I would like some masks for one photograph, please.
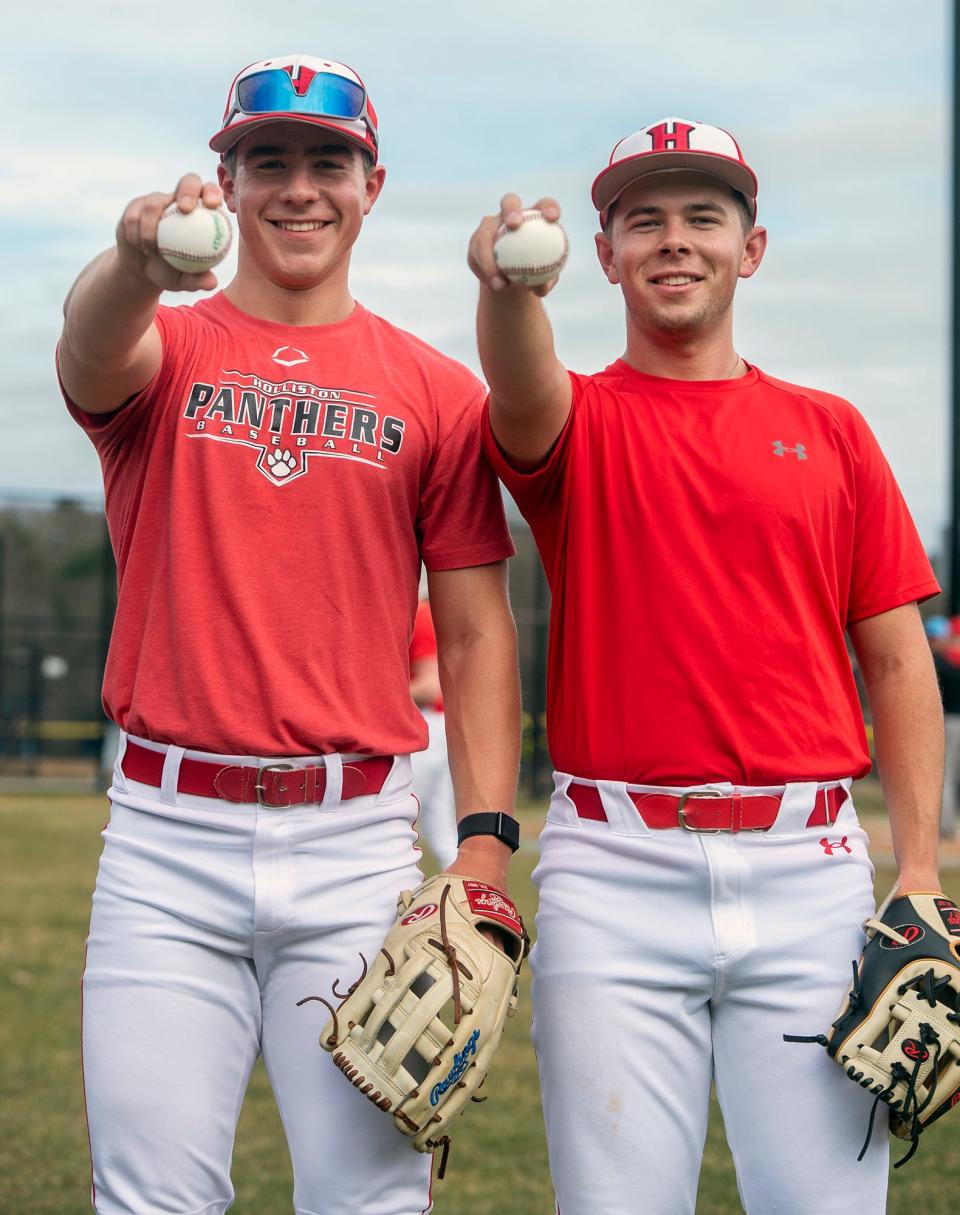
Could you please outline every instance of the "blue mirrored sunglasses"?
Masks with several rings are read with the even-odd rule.
[[[248,115],[279,113],[300,113],[352,121],[364,120],[375,145],[377,141],[377,133],[368,115],[366,93],[362,86],[341,76],[327,73],[316,73],[303,94],[298,93],[288,73],[282,69],[265,69],[242,79],[236,86],[237,109]]]

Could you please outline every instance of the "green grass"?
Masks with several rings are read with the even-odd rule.
[[[0,798],[0,824],[6,861],[0,901],[0,998],[4,1011],[0,1034],[3,1100],[0,1104],[0,1210],[5,1215],[87,1215],[89,1174],[78,1047],[79,989],[89,905],[100,848],[99,832],[107,812],[101,798]],[[553,1210],[532,1052],[528,1036],[530,1005],[526,983],[520,1015],[510,1023],[487,1086],[492,1100],[472,1108],[454,1143],[447,1179],[435,1185],[437,1215],[549,1215]],[[283,1136],[263,1070],[258,1065],[243,1109],[234,1158],[237,1215],[290,1215],[291,1179]],[[919,1158],[894,1176],[889,1212],[955,1215],[960,1175],[960,1117],[942,1121],[924,1137]],[[719,1117],[712,1117],[700,1188],[699,1215],[727,1215],[741,1210]],[[523,851],[515,863],[512,890],[528,923],[533,921],[532,854]],[[946,891],[960,898],[960,873],[946,872]],[[877,891],[889,889],[893,872],[879,869]],[[757,1093],[757,1118],[777,1094]],[[850,1194],[850,1211],[857,1211],[857,1195]],[[874,808],[861,796],[861,810]],[[532,810],[526,826],[534,829]]]

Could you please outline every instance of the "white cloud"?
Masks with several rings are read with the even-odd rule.
[[[560,198],[573,244],[570,263],[549,305],[561,356],[580,370],[602,367],[622,350],[622,304],[594,264],[589,184],[613,141],[643,122],[670,112],[707,118],[734,129],[761,175],[761,217],[771,227],[771,248],[759,275],[740,292],[738,334],[743,351],[773,374],[846,394],[863,410],[886,447],[927,540],[937,541],[945,513],[947,219],[946,4],[903,6],[888,0],[770,6],[769,0],[687,1],[682,7],[614,0],[599,10],[576,0],[484,3],[482,20],[460,6],[424,0],[317,11],[315,4],[291,0],[278,12],[241,0],[228,10],[175,0],[153,9],[112,0],[84,0],[58,10],[55,24],[43,10],[21,6],[7,22],[10,45],[44,45],[43,89],[32,56],[7,64],[5,111],[15,118],[0,149],[0,212],[5,273],[2,323],[9,340],[3,406],[8,441],[0,455],[0,486],[97,488],[98,462],[58,401],[50,360],[64,294],[83,263],[108,244],[124,203],[148,189],[168,189],[186,168],[212,174],[216,159],[205,149],[233,71],[259,56],[310,45],[354,63],[372,86],[382,119],[389,182],[354,255],[353,289],[364,303],[476,367],[472,318],[476,289],[464,262],[471,228],[507,187]]]

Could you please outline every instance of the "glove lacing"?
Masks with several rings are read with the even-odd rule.
[[[308,996],[296,1002],[296,1006],[300,1007],[308,1002],[314,1001],[322,1003],[328,1010],[333,1020],[333,1031],[327,1040],[330,1045],[337,1045],[340,1037],[338,1019],[336,1009],[323,996]],[[367,974],[368,967],[364,954],[359,954],[362,964],[362,971],[359,977],[348,989],[346,994],[339,992],[338,988],[340,981],[339,977],[335,979],[332,985],[332,993],[338,1000],[343,1001],[354,992]],[[393,968],[393,960],[385,950],[381,950],[387,958]]]
[[[451,944],[447,933],[446,916],[446,905],[450,891],[450,885],[444,887],[440,900],[439,909],[439,917],[441,933],[441,942],[432,940],[429,942],[443,950],[451,971],[454,1008],[454,1025],[459,1025],[462,1016],[461,993],[458,969],[463,969],[467,978],[473,978],[458,961],[455,945]]]
[[[468,980],[472,980],[472,974],[458,958],[455,946],[449,941],[446,919],[446,904],[449,897],[451,886],[444,886],[439,905],[439,917],[441,934],[441,941],[430,939],[430,944],[442,949],[451,971],[455,1026],[459,1024],[463,1013],[459,973],[461,970]],[[442,1180],[445,1175],[451,1144],[450,1135],[445,1135],[436,1141],[434,1147],[442,1147],[440,1163],[437,1173],[438,1180]],[[438,1064],[440,1060],[439,1054],[434,1063]],[[473,1010],[468,1008],[467,1014]]]
[[[920,1117],[934,1096],[935,1085],[931,1083],[925,1099],[919,1102],[916,1091],[920,1070],[926,1060],[919,1057],[911,1070],[895,1060],[891,1067],[891,1085],[877,1089],[871,1109],[867,1134],[857,1160],[862,1162],[871,1141],[879,1102],[889,1103],[898,1117],[909,1127],[911,1146],[905,1155],[893,1165],[898,1168],[910,1160],[917,1149],[922,1128]],[[897,994],[903,996],[911,988],[933,1008],[947,1001],[943,998],[952,986],[948,974],[937,978],[932,968],[897,987]],[[930,1075],[936,1076],[942,1049],[939,1033],[928,1023],[919,1023],[920,1042],[935,1049]],[[861,974],[855,960],[852,964],[853,980],[844,1017],[862,1003]],[[900,944],[910,944],[902,935],[880,921],[868,920],[864,925]],[[814,1043],[828,1048],[831,1040],[823,1034],[805,1036],[783,1034],[783,1041],[799,1043]],[[946,1014],[946,1020],[960,1025],[960,991],[952,990],[954,1011]],[[896,1083],[906,1083],[907,1087],[901,1108],[892,1106]]]
[[[854,1010],[862,1003],[861,985],[861,979],[857,961],[852,961],[853,983],[848,996],[849,1009]],[[830,1040],[827,1035],[821,1033],[814,1035],[797,1035],[783,1034],[783,1040],[787,1042],[800,1043],[815,1043],[827,1048],[830,1044]],[[841,1017],[831,1027],[836,1028]]]
[[[891,1086],[877,1090],[871,1111],[866,1138],[857,1161],[863,1160],[872,1137],[877,1106],[880,1102],[891,1103],[896,1115],[909,1125],[911,1145],[906,1154],[893,1165],[897,1169],[911,1159],[917,1149],[922,1128],[920,1116],[932,1099],[935,1089],[931,1083],[926,1097],[922,1102],[917,1099],[916,1088],[920,1070],[926,1060],[918,1057],[910,1071],[898,1061],[894,1061],[891,1067]],[[919,1028],[920,1041],[926,1046],[933,1046],[935,1050],[931,1072],[935,1076],[942,1049],[937,1031],[927,1023],[920,1023]],[[907,1083],[906,1092],[902,1102],[892,1103],[896,1083]],[[917,982],[928,979],[932,971],[912,982],[898,987],[898,993],[902,994]]]

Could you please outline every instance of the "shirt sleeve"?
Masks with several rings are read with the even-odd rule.
[[[920,602],[939,593],[940,588],[908,508],[888,463],[874,435],[861,415],[851,408],[850,424],[846,429],[846,436],[853,455],[856,499],[855,508],[853,563],[847,618],[847,624],[874,616],[911,602]]]
[[[562,497],[572,435],[585,388],[586,378],[569,371],[572,388],[571,410],[563,429],[549,452],[538,465],[526,466],[515,463],[501,448],[493,432],[489,411],[489,395],[483,409],[483,445],[487,459],[513,498],[525,518],[531,520],[548,516],[556,510]]]
[[[173,372],[174,355],[187,341],[184,308],[159,307],[155,320],[162,341],[162,358],[160,367],[150,383],[120,407],[108,413],[91,413],[82,409],[70,399],[59,376],[59,345],[56,354],[59,386],[69,413],[89,437],[101,459],[106,477],[109,465],[121,446],[128,446],[142,428],[154,405],[167,391]]]
[[[170,393],[183,351],[195,344],[187,318],[189,307],[160,307],[155,321],[161,336],[163,351],[161,365],[153,380],[121,407],[108,413],[88,413],[71,400],[60,381],[60,388],[68,410],[93,443],[101,462],[107,512],[119,565],[123,564],[127,550],[128,524],[135,513],[135,505],[142,493],[159,413]]]
[[[428,570],[454,569],[493,563],[513,556],[515,551],[506,521],[502,497],[495,475],[483,455],[481,440],[481,416],[485,395],[484,387],[471,376],[465,392],[463,379],[451,387],[456,399],[449,397],[440,402],[437,446],[422,490],[418,515],[418,530],[423,561]]]

